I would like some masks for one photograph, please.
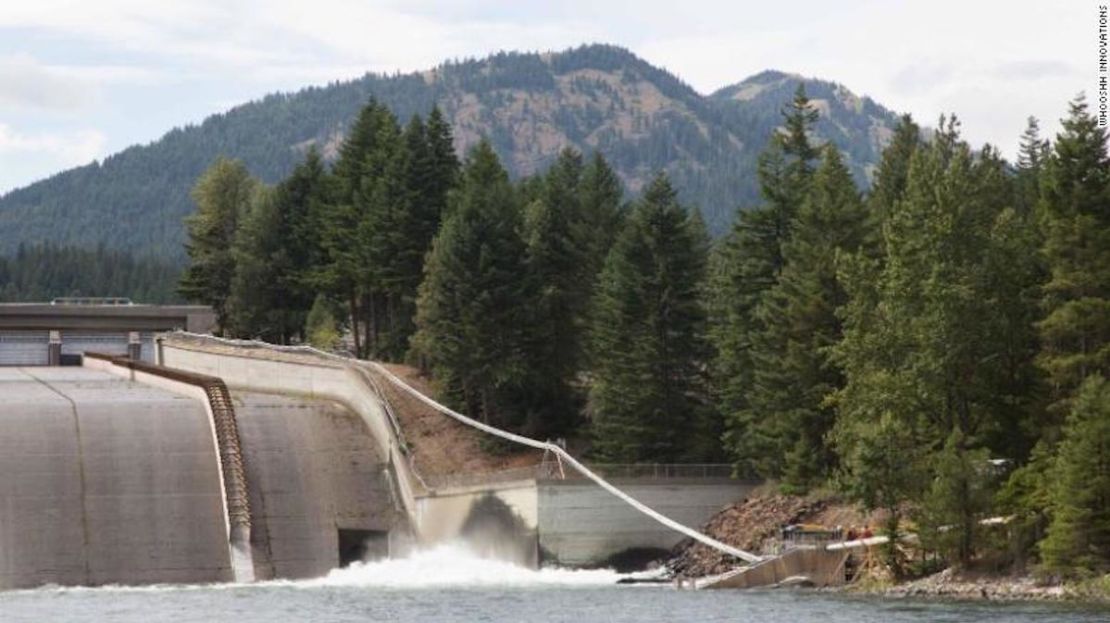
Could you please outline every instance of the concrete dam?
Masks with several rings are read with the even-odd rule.
[[[683,537],[647,518],[589,482],[541,469],[447,483],[417,473],[409,443],[372,367],[359,362],[250,344],[234,345],[195,336],[167,333],[152,344],[154,363],[86,353],[80,367],[25,366],[0,368],[0,589],[66,585],[240,582],[280,578],[312,578],[351,562],[403,555],[415,546],[466,539],[493,556],[535,566],[548,563],[577,566],[604,564],[629,551],[664,551]],[[752,484],[689,475],[670,478],[629,477],[620,486],[657,509],[695,528],[723,506],[749,493]]]

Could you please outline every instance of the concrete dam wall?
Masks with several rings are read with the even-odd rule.
[[[0,588],[21,588],[46,584],[79,585],[230,581],[231,575],[216,455],[203,406],[199,402],[91,369],[45,368],[0,368]]]
[[[408,520],[395,494],[378,443],[360,416],[332,401],[233,391],[253,518],[249,542],[254,568],[238,575],[229,544],[229,527],[218,452],[204,401],[168,381],[134,381],[136,374],[101,363],[92,368],[0,368],[0,589],[25,588],[46,584],[75,585],[230,582],[237,579],[304,578],[320,576],[348,561],[386,556],[407,544]]]

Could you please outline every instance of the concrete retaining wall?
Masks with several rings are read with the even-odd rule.
[[[216,455],[208,431],[208,420],[201,402],[83,368],[0,369],[0,393],[5,401],[0,413],[0,588],[32,587],[48,583],[75,585],[219,582],[232,580]]]
[[[809,584],[817,587],[838,586],[845,583],[845,575],[844,566],[850,553],[846,550],[832,551],[821,548],[801,548],[789,551],[782,555],[712,581],[701,588],[752,588],[774,586],[792,578],[805,578]]]
[[[432,494],[420,497],[417,501],[422,521],[421,532],[426,542],[444,542],[461,541],[482,555],[531,567],[539,566],[538,501],[538,490],[534,479],[492,485],[441,489]]]
[[[546,558],[565,565],[578,566],[598,564],[629,550],[642,549],[669,550],[685,537],[647,517],[593,483],[582,480],[545,480],[539,482],[538,526],[540,547]],[[614,481],[614,485],[655,510],[687,526],[698,529],[713,515],[729,504],[748,496],[755,485],[724,479],[692,479],[670,480],[631,479]]]
[[[483,549],[487,535],[474,527],[476,523],[501,525],[505,558],[532,565],[592,566],[610,563],[614,557],[636,551],[669,550],[685,537],[649,518],[591,482],[582,480],[524,480],[513,482],[443,489],[418,499],[425,537],[438,541],[465,540]],[[689,526],[699,527],[721,508],[748,495],[754,485],[726,480],[688,480],[676,481],[643,479],[619,481],[614,484],[654,509]]]

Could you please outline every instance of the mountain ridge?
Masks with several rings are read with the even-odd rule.
[[[270,183],[285,176],[313,143],[331,155],[358,109],[372,96],[391,108],[402,121],[440,105],[451,122],[461,154],[483,136],[488,137],[515,178],[542,170],[564,146],[605,154],[633,194],[659,169],[668,171],[686,202],[701,208],[712,231],[725,231],[737,208],[758,202],[755,166],[758,154],[779,123],[779,111],[801,80],[822,115],[815,132],[819,139],[835,141],[861,182],[865,182],[896,119],[892,112],[836,83],[768,69],[705,96],[666,70],[654,66],[622,47],[594,44],[557,52],[501,52],[484,58],[446,62],[426,71],[387,75],[368,73],[357,79],[304,88],[295,92],[270,94],[172,130],[151,143],[131,146],[100,161],[68,170],[0,196],[0,253],[12,252],[19,244],[43,241],[86,246],[104,245],[181,261],[184,217],[193,209],[187,193],[196,179],[218,154],[242,159],[253,174]]]

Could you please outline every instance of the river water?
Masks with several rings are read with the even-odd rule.
[[[1019,623],[1110,622],[1110,610],[1070,605],[1028,604],[952,603],[851,597],[806,591],[679,591],[664,585],[616,585],[619,575],[610,571],[530,570],[476,557],[459,548],[441,547],[406,559],[352,566],[316,580],[236,585],[74,588],[47,587],[35,590],[0,592],[0,623],[169,621],[187,623],[311,621],[315,623],[367,621],[458,622],[643,622],[647,621],[829,623],[996,622]]]

